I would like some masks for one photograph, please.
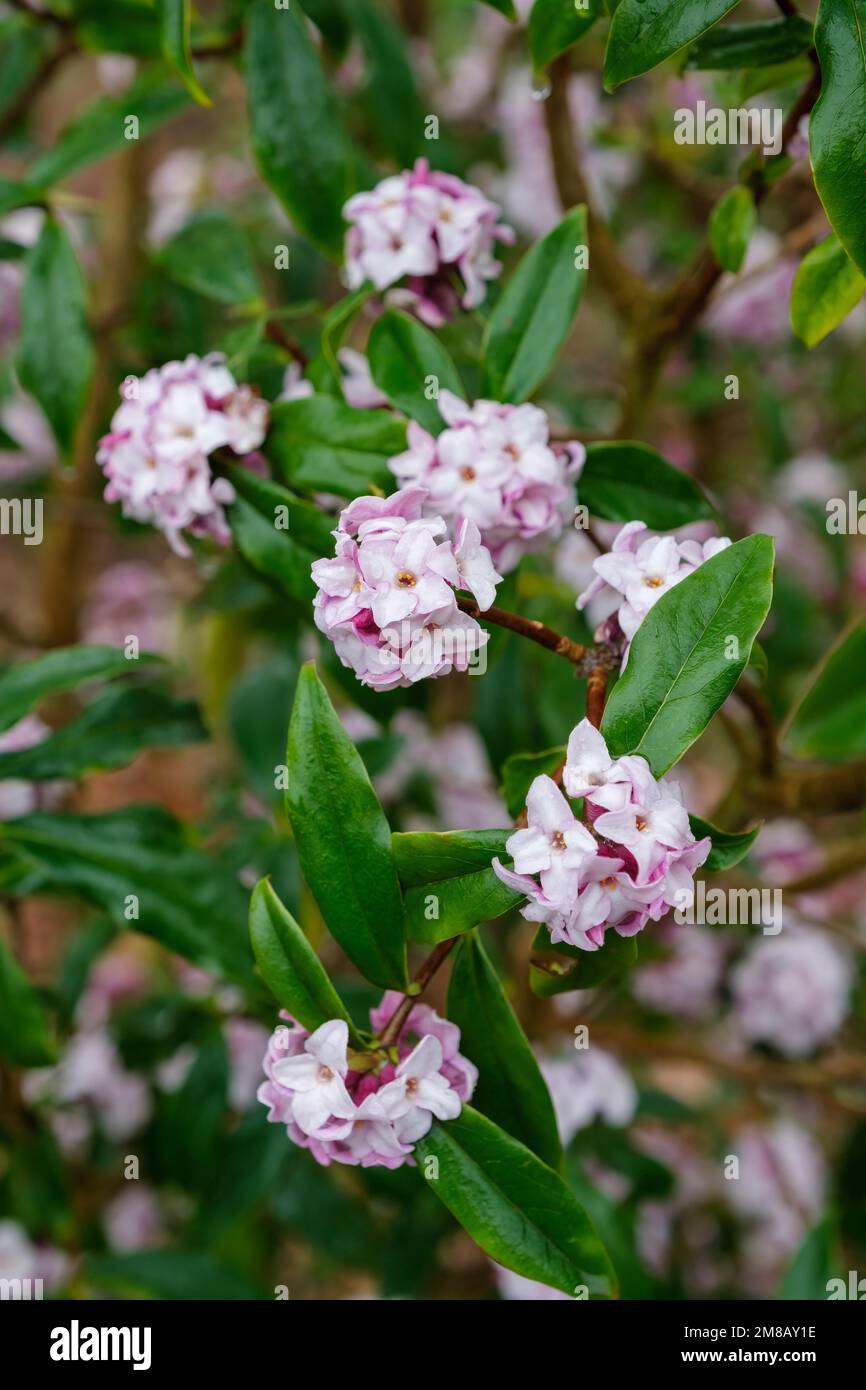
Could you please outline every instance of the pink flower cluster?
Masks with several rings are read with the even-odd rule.
[[[471,407],[449,391],[440,392],[439,409],[447,427],[436,439],[415,422],[408,423],[409,450],[391,460],[389,465],[402,486],[421,484],[429,490],[429,508],[447,518],[464,515],[476,524],[500,571],[513,569],[525,553],[557,538],[574,509],[573,483],[583,465],[586,450],[577,442],[552,446],[546,414],[531,403],[518,406],[478,399]]]
[[[804,1056],[829,1043],[841,1027],[848,1013],[853,974],[850,959],[841,947],[818,930],[798,923],[788,923],[779,937],[767,937],[754,944],[734,968],[731,979],[735,1018],[744,1036],[752,1042],[767,1042],[789,1057]]]
[[[419,159],[412,170],[384,179],[373,190],[355,195],[345,204],[344,215],[350,225],[346,238],[346,277],[349,288],[355,289],[368,280],[380,291],[406,278],[406,287],[390,292],[389,301],[404,305],[431,326],[438,327],[455,312],[459,301],[452,277],[455,270],[463,280],[462,308],[475,309],[484,299],[485,283],[499,275],[501,267],[492,254],[496,242],[512,243],[514,230],[498,223],[500,209],[477,189],[452,175],[430,170],[427,160]]]
[[[124,400],[112,419],[110,432],[101,439],[97,459],[108,479],[104,494],[106,502],[121,501],[123,514],[137,521],[151,523],[163,531],[176,554],[190,554],[181,532],[211,536],[224,545],[231,539],[223,507],[234,500],[234,489],[226,479],[214,478],[208,456],[217,448],[228,448],[241,458],[260,448],[268,426],[269,406],[250,386],[238,385],[219,353],[200,358],[192,354],[183,361],[173,361],[147,372],[143,378],[128,378],[120,390]]]
[[[400,491],[387,498],[368,496],[357,498],[341,513],[336,531],[336,556],[315,561],[310,572],[319,590],[314,601],[315,624],[333,643],[343,665],[353,669],[362,683],[384,691],[425,678],[467,668],[489,638],[474,619],[458,609],[455,590],[469,589],[481,609],[490,607],[500,578],[472,520],[460,520],[453,541],[447,537],[447,526],[442,516],[422,517],[427,490],[417,487]]]
[[[310,1151],[317,1162],[395,1168],[412,1162],[413,1145],[429,1131],[434,1116],[442,1121],[456,1118],[476,1087],[477,1068],[459,1053],[460,1032],[456,1025],[440,1018],[429,1006],[416,1003],[404,1023],[396,1043],[397,1062],[387,1061],[372,1069],[353,1069],[348,1057],[348,1025],[342,1020],[330,1020],[310,1034],[287,1014],[280,1015],[292,1026],[279,1026],[271,1037],[263,1064],[267,1080],[259,1086],[258,1099],[269,1108],[268,1120],[286,1126],[289,1139]],[[390,990],[369,1014],[375,1033],[382,1032],[403,997]]]
[[[513,860],[513,871],[494,859],[493,868],[504,883],[527,896],[523,917],[547,925],[553,943],[562,942],[592,952],[603,945],[605,932],[611,926],[621,937],[639,933],[649,919],[658,920],[672,905],[680,905],[692,889],[694,872],[705,860],[712,845],[709,837],[696,842],[676,783],[654,777],[645,759],[637,755],[611,759],[603,736],[585,719],[571,732],[562,782],[570,798],[584,798],[585,822],[578,820],[565,796],[548,775],[534,779],[527,798],[528,825],[511,835],[505,847]]]
[[[593,564],[596,577],[578,598],[577,606],[580,611],[597,596],[619,597],[616,617],[619,629],[630,643],[647,613],[664,594],[697,569],[700,565],[731,545],[729,538],[712,538],[703,543],[690,539],[678,541],[674,535],[658,536],[648,532],[644,521],[626,523],[615,538],[611,551],[596,558]],[[607,629],[604,636],[612,636]]]

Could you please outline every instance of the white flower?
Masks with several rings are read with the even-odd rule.
[[[347,1051],[348,1027],[344,1020],[332,1020],[320,1026],[304,1043],[304,1054],[285,1058],[275,1063],[272,1073],[278,1082],[295,1092],[292,1107],[293,1119],[306,1135],[317,1135],[333,1117],[347,1122],[346,1133],[350,1132],[356,1109],[343,1081],[348,1069]],[[338,1137],[333,1127],[329,1131],[329,1138]]]

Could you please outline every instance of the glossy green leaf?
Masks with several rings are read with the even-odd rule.
[[[821,66],[821,94],[809,118],[810,154],[816,187],[836,236],[861,272],[866,273],[866,184],[863,176],[866,160],[866,0],[821,0],[815,28],[815,43]]]
[[[198,213],[170,240],[158,250],[154,260],[177,282],[208,298],[227,304],[244,304],[257,299],[260,293],[256,272],[247,238],[234,220],[216,208]]]
[[[397,832],[392,835],[392,848],[400,881],[405,887],[413,887],[444,879],[460,877],[489,867],[492,858],[505,853],[505,843],[513,831],[506,829],[438,832]]]
[[[757,826],[751,830],[739,832],[727,832],[695,815],[689,815],[691,830],[697,840],[709,836],[712,840],[712,847],[707,859],[702,867],[706,871],[720,871],[728,869],[741,862],[748,852],[759,832],[761,827]]]
[[[562,1151],[551,1096],[530,1046],[494,968],[474,931],[461,942],[452,968],[448,992],[448,1017],[461,1029],[461,1051],[479,1068],[479,1079],[473,1098],[475,1107],[523,1143],[552,1168],[558,1169],[562,1162]]]
[[[575,5],[574,0],[534,0],[528,23],[528,39],[533,68],[537,71],[541,71],[560,54],[566,51],[582,38],[603,11],[602,0],[586,0],[582,6]]]
[[[99,815],[39,813],[0,825],[0,860],[5,850],[29,868],[41,891],[73,895],[101,908],[118,928],[138,930],[208,970],[213,970],[248,987],[254,984],[251,954],[245,928],[246,896],[235,877],[222,869],[218,860],[191,846],[180,822],[158,807],[137,806]],[[13,880],[15,891],[22,891],[22,884]]]
[[[724,195],[715,206],[710,217],[708,231],[711,248],[718,263],[724,270],[735,273],[741,269],[756,224],[757,214],[752,191],[744,185],[738,184]]]
[[[772,598],[773,540],[757,534],[740,541],[714,556],[663,596],[643,620],[632,643],[626,670],[615,685],[604,713],[602,728],[612,754],[638,753],[647,758],[656,776],[663,774],[690,747],[731,692],[746,665],[751,645],[766,619]]]
[[[514,0],[486,0],[486,3],[492,8],[498,11],[508,19],[513,21],[517,19],[517,13],[514,4]]]
[[[835,236],[831,234],[804,257],[797,271],[791,293],[791,322],[794,332],[810,348],[814,347],[839,325],[856,306],[866,292],[866,279]]]
[[[505,843],[514,830],[427,832],[396,833],[391,837],[399,876],[405,890],[407,933],[410,940],[431,944],[468,931],[480,923],[499,917],[522,900],[522,896],[500,882],[490,866],[492,859],[505,855]]]
[[[250,504],[268,523],[270,527],[283,535],[290,537],[315,559],[327,553],[333,548],[333,522],[329,516],[316,506],[269,479],[261,477],[247,469],[229,465],[225,471],[237,494]]]
[[[522,901],[524,896],[501,882],[490,867],[477,871],[430,882],[406,890],[405,901],[407,934],[410,940],[431,944],[465,933],[482,922],[494,920]]]
[[[6,945],[0,940],[0,1058],[19,1066],[31,1067],[49,1065],[56,1058],[56,1046],[38,993]]]
[[[249,7],[245,47],[245,63],[253,147],[263,177],[280,199],[296,226],[325,252],[337,258],[341,256],[344,227],[341,209],[353,189],[351,149],[339,115],[333,89],[323,70],[321,60],[298,6],[276,9],[272,0],[253,0]]]
[[[543,998],[551,997],[560,993],[593,988],[624,973],[636,964],[638,956],[638,937],[622,937],[612,930],[606,933],[604,945],[598,951],[588,952],[559,942],[555,948],[551,946],[548,931],[540,926],[533,943],[533,962],[530,967],[530,986],[534,994]],[[574,963],[569,965],[556,958],[567,955]]]
[[[449,354],[433,333],[416,319],[393,309],[378,319],[371,332],[368,347],[369,363],[375,383],[394,405],[433,434],[438,434],[445,424],[439,410],[438,392],[445,389],[463,398],[464,391],[456,368]]]
[[[107,690],[92,700],[78,716],[31,747],[0,753],[0,780],[12,778],[34,781],[79,777],[89,772],[102,771],[124,766],[145,748],[177,746],[205,740],[207,733],[195,704],[160,692],[139,688]]]
[[[156,662],[157,658],[142,654],[135,663],[127,659],[121,649],[105,645],[80,645],[52,650],[37,658],[6,669],[0,675],[0,732],[9,727],[46,697],[70,690],[86,682],[109,679]]]
[[[280,900],[269,879],[262,878],[251,896],[249,924],[253,953],[263,978],[280,1005],[311,1032],[328,1020],[342,1018],[353,1029],[349,1015],[312,946],[293,917]]]
[[[527,793],[532,782],[537,776],[544,774],[551,776],[565,759],[566,747],[557,747],[538,753],[517,753],[508,757],[502,767],[502,789],[509,815],[516,819],[525,805]]]
[[[807,52],[811,48],[813,40],[813,25],[804,15],[792,15],[768,20],[722,26],[713,29],[689,49],[685,62],[685,69],[720,70],[736,70],[744,68],[767,68],[785,63]]]
[[[406,449],[406,424],[386,410],[356,410],[327,394],[317,394],[309,398],[279,403],[273,408],[266,448],[268,456],[288,481],[300,487],[321,490],[352,498],[369,493],[372,485],[386,492],[394,491],[395,479],[388,467],[388,460]]]
[[[313,553],[299,544],[290,530],[279,529],[272,520],[244,497],[239,495],[230,509],[230,526],[239,551],[253,568],[273,581],[310,616],[312,602],[316,592],[310,571]],[[324,546],[323,553],[332,550],[332,542]]]
[[[583,206],[572,209],[556,227],[528,250],[506,284],[491,315],[484,337],[482,396],[517,404],[529,398],[550,370],[569,333],[582,296],[587,272],[576,267],[578,249],[587,245],[586,210]]]
[[[86,397],[93,367],[93,349],[87,318],[87,287],[72,245],[61,225],[49,217],[45,221],[39,238],[26,260],[26,275],[21,294],[21,332],[18,356],[18,371],[22,384],[38,402],[63,453],[69,455]]]
[[[647,72],[699,38],[736,6],[739,0],[621,0],[612,19],[604,63],[604,85],[609,92],[625,82]]]
[[[496,1262],[525,1276],[575,1296],[585,1287],[591,1296],[607,1298],[616,1294],[616,1277],[607,1254],[584,1211],[562,1179],[525,1146],[467,1105],[458,1119],[443,1124],[435,1120],[429,1134],[415,1145],[419,1172],[477,1244]],[[438,1159],[437,1169],[426,1160]]]
[[[167,61],[176,71],[194,100],[205,107],[211,105],[211,100],[198,81],[193,68],[190,39],[192,0],[156,0],[156,10],[162,50]]]
[[[669,530],[715,516],[714,508],[700,488],[688,475],[668,464],[657,451],[648,446],[633,442],[606,441],[587,445],[586,460],[577,485],[579,503],[587,507],[590,514],[608,520],[624,522],[641,519],[652,529]]]
[[[845,633],[820,666],[791,717],[784,735],[784,743],[796,755],[842,761],[860,756],[866,751],[866,622],[861,622]]]
[[[347,735],[312,664],[306,664],[299,678],[289,727],[288,748],[289,782],[286,801],[304,876],[317,901],[329,930],[366,978],[385,988],[403,988],[407,982],[404,915],[388,824],[358,752]]]
[[[378,138],[385,150],[395,157],[400,167],[411,167],[425,144],[424,135],[425,110],[421,103],[402,29],[377,0],[352,0],[351,11],[355,29],[360,41],[365,63],[364,97]]]

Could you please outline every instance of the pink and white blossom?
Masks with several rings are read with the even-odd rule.
[[[428,509],[450,520],[464,516],[475,523],[498,568],[507,573],[526,554],[558,538],[574,507],[573,482],[583,466],[585,451],[580,443],[551,444],[547,415],[533,404],[513,405],[478,399],[472,407],[445,389],[439,395],[439,409],[447,427],[435,438],[414,421],[408,425],[408,449],[389,463],[402,488],[420,485],[429,490]]]
[[[818,929],[787,922],[780,936],[766,937],[752,945],[730,974],[735,1018],[744,1036],[753,1042],[767,1042],[789,1057],[803,1056],[830,1042],[847,1017],[852,979],[851,962],[843,949]]]
[[[648,531],[644,521],[632,521],[623,526],[614,540],[610,551],[597,557],[593,563],[596,578],[578,597],[577,608],[582,611],[592,600],[605,598],[614,602],[619,630],[630,643],[646,615],[664,594],[731,543],[729,538],[712,538],[702,543],[693,539],[678,540],[674,535],[658,536]]]
[[[344,1020],[329,1020],[311,1035],[286,1014],[281,1015],[290,1026],[281,1025],[270,1038],[264,1061],[266,1079],[259,1088],[258,1099],[268,1107],[268,1120],[285,1125],[289,1139],[312,1153],[317,1162],[394,1168],[412,1162],[413,1145],[428,1132],[434,1117],[444,1121],[458,1117],[463,1103],[471,1098],[477,1079],[477,1068],[459,1053],[460,1032],[456,1025],[439,1017],[428,1005],[416,1004],[407,1016],[392,1047],[357,1059],[373,1065],[353,1066],[348,1053],[348,1029]],[[371,1028],[380,1035],[404,996],[389,991],[370,1013]]]
[[[362,683],[385,690],[408,685],[426,677],[447,674],[451,669],[465,670],[489,638],[476,621],[457,607],[456,590],[469,589],[481,609],[489,607],[500,579],[472,521],[464,520],[458,524],[456,544],[449,539],[443,517],[423,517],[426,490],[412,487],[385,498],[371,496],[356,499],[341,514],[335,537],[335,557],[317,560],[310,571],[318,589],[314,604],[315,625],[333,642],[341,662],[354,670]]]
[[[404,306],[435,328],[455,313],[459,303],[465,310],[477,307],[483,300],[487,281],[497,277],[502,268],[493,255],[496,242],[512,243],[514,231],[499,222],[500,209],[477,189],[455,176],[430,169],[427,161],[419,158],[413,169],[384,179],[373,190],[357,194],[346,203],[343,214],[350,225],[346,238],[346,281],[351,290],[369,280],[377,290],[389,290],[388,301]],[[452,279],[455,271],[464,282],[460,301]]]
[[[237,384],[220,353],[201,358],[191,354],[182,362],[176,360],[123,383],[123,402],[113,416],[109,433],[101,439],[96,459],[106,474],[105,501],[120,501],[124,515],[162,530],[178,555],[190,554],[182,532],[197,536],[209,535],[223,545],[231,539],[223,507],[234,500],[234,490],[226,478],[214,477],[209,456],[218,448],[231,450],[242,460],[260,447],[268,427],[269,407],[250,386]]]
[[[578,822],[564,796],[547,775],[535,778],[527,797],[527,826],[514,832],[505,843],[514,868],[493,859],[493,868],[500,880],[527,898],[520,911],[527,920],[544,923],[553,941],[592,951],[603,945],[606,930],[611,927],[621,936],[635,935],[650,919],[657,920],[672,906],[681,904],[692,889],[694,872],[705,860],[711,845],[709,838],[696,841],[676,783],[666,778],[656,780],[644,758],[631,755],[612,760],[602,734],[585,720],[571,733],[562,781],[569,795],[584,798],[584,822]]]

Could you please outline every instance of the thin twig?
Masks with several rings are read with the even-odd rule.
[[[378,1046],[385,1049],[393,1045],[399,1036],[401,1030],[412,1009],[455,945],[459,938],[454,936],[439,943],[424,962],[415,978],[413,991],[405,995],[379,1037]]]

